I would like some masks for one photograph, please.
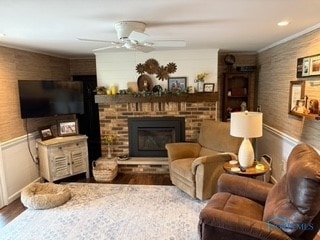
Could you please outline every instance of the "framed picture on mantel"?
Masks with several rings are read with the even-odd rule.
[[[171,92],[183,91],[186,90],[187,86],[187,77],[170,77],[168,80],[168,91]]]

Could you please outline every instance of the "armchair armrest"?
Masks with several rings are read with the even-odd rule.
[[[221,153],[223,154],[221,154],[206,156],[199,157],[194,160],[192,164],[192,173],[194,174],[196,173],[196,169],[199,165],[203,164],[204,165],[209,165],[207,166],[209,169],[210,165],[209,167],[210,164],[212,169],[211,168],[210,172],[213,172],[214,168],[215,168],[219,165],[221,165],[227,161],[231,160],[233,156],[232,155]]]
[[[267,222],[261,221],[244,216],[239,215],[219,210],[214,208],[210,208],[209,202],[208,206],[203,209],[200,214],[199,228],[199,232],[202,240],[203,231],[206,231],[206,225],[210,226],[209,231],[214,232],[214,229],[216,229],[216,237],[218,238],[223,236],[225,240],[226,239],[244,239],[244,236],[248,236],[251,239],[256,239],[263,240],[272,239],[277,240],[292,239],[279,229],[274,227],[270,227]]]
[[[272,187],[273,185],[269,183],[267,183],[254,179],[246,177],[228,174],[222,174],[219,179],[218,182],[218,191],[221,192],[228,192],[237,195],[252,199],[261,203],[265,203],[268,193]]]
[[[192,174],[195,176],[196,188],[196,197],[202,200],[209,199],[213,194],[217,192],[217,182],[220,175],[224,172],[223,165],[225,162],[231,159],[231,155],[223,154],[214,155],[199,157],[194,160],[191,167]]]
[[[189,158],[197,158],[199,155],[201,147],[200,144],[196,143],[190,143],[183,142],[179,143],[169,143],[165,146],[167,150],[168,154],[168,159],[169,161],[173,161],[178,159]]]

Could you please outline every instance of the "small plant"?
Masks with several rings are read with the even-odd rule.
[[[196,82],[204,82],[205,78],[210,74],[207,73],[200,73],[202,74],[198,74],[196,77]]]
[[[112,145],[116,137],[115,135],[110,135],[112,134],[108,135],[105,137],[105,141],[108,145]]]

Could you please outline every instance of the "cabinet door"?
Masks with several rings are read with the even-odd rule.
[[[57,180],[61,178],[69,176],[71,174],[71,170],[70,166],[69,157],[68,155],[63,154],[59,153],[61,154],[52,154],[50,158],[51,166],[51,175],[53,179],[53,180]]]
[[[71,159],[72,169],[73,173],[78,173],[86,171],[87,167],[86,160],[85,162],[86,157],[81,149],[80,150],[76,150],[71,152],[70,155]]]

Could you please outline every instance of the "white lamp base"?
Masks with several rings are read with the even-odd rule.
[[[253,165],[254,161],[254,151],[251,142],[248,138],[244,138],[241,144],[239,149],[238,158],[240,166],[245,168],[250,167]]]

